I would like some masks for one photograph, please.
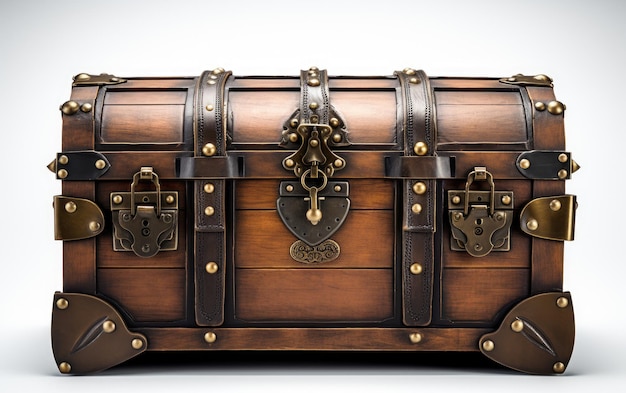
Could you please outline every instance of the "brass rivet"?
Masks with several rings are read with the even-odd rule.
[[[317,109],[318,107],[318,103],[314,102],[312,102],[309,104],[309,108],[313,110]]]
[[[341,159],[336,159],[334,162],[334,166],[337,168],[341,168],[346,163]]]
[[[206,82],[210,85],[215,85],[216,83],[216,81],[212,79],[210,80],[209,80]]]
[[[512,330],[517,333],[521,332],[524,328],[524,324],[522,320],[516,319],[516,320],[512,322],[511,327]]]
[[[339,185],[335,185],[334,187],[334,191],[336,192],[340,192],[342,191],[342,187]]]
[[[334,128],[338,127],[340,124],[339,120],[336,118],[331,118],[329,122],[330,125]]]
[[[56,302],[56,306],[58,309],[63,310],[67,309],[69,305],[69,302],[64,298],[59,298]]]
[[[341,142],[342,138],[341,134],[335,133],[337,134],[334,134],[332,138],[335,143],[337,143]]]
[[[420,156],[426,155],[428,151],[428,147],[426,144],[426,143],[420,141],[415,144],[413,149],[415,153],[416,154]]]
[[[212,72],[212,73],[216,75],[223,73],[224,72],[225,72],[224,68],[220,67],[215,68]]]
[[[556,199],[555,199],[550,202],[549,206],[552,211],[558,211],[561,209],[562,205],[560,201]]]
[[[460,221],[463,217],[463,213],[459,212],[455,212],[457,213],[454,213],[453,217],[454,221]]]
[[[295,162],[291,159],[287,159],[284,161],[284,165],[289,168],[293,167],[295,164]]]
[[[89,224],[89,227],[90,231],[95,232],[96,232],[101,228],[101,224],[99,222],[95,221],[91,221]]]
[[[547,106],[548,112],[554,115],[558,115],[562,114],[565,109],[565,105],[562,103],[558,101],[550,101]]]
[[[58,367],[59,371],[64,374],[70,373],[71,371],[71,366],[70,364],[66,362],[63,362],[58,365]]]
[[[108,320],[104,322],[103,321],[102,328],[105,333],[111,333],[115,331],[116,327],[115,323],[113,321],[109,320]]]
[[[527,159],[521,159],[519,163],[520,168],[524,169],[528,169],[531,165],[530,161]]]
[[[203,188],[205,193],[209,193],[209,194],[214,192],[215,188],[214,184],[210,183],[206,183]]]
[[[144,346],[144,342],[140,339],[136,338],[131,341],[131,345],[133,349],[139,350],[140,349]]]
[[[503,195],[501,199],[502,204],[507,205],[508,205],[512,202],[512,198],[508,195]]]
[[[551,78],[544,74],[539,74],[532,77],[535,79],[541,81],[547,82],[552,80]]]
[[[564,308],[568,306],[569,304],[569,302],[567,298],[565,297],[559,297],[556,302],[556,303],[559,308]]]
[[[206,216],[212,216],[215,212],[215,211],[214,207],[210,206],[209,206],[205,208],[204,212]]]
[[[69,158],[65,155],[60,155],[58,159],[58,163],[62,165],[66,165],[69,161]]]
[[[213,274],[217,272],[219,268],[216,262],[210,262],[206,264],[205,269],[209,274]]]
[[[452,197],[452,203],[456,205],[460,203],[461,202],[461,198],[457,195],[456,195]]]
[[[546,109],[546,105],[542,102],[536,102],[534,105],[535,109],[538,111],[544,111]]]
[[[207,111],[212,111],[214,110],[214,106],[210,104],[207,104],[206,107],[205,107]]]
[[[413,84],[417,84],[421,82],[420,81],[418,78],[413,77],[409,79],[409,82]]]
[[[488,352],[492,351],[495,347],[495,345],[493,341],[489,340],[485,340],[482,344],[483,351],[484,350]]]
[[[217,338],[215,333],[211,332],[207,332],[206,334],[205,332],[204,338],[205,342],[209,343],[213,343],[215,342]]]
[[[79,109],[79,104],[75,101],[66,101],[60,108],[63,114],[68,115],[72,115],[76,113]]]
[[[89,103],[85,103],[80,106],[80,110],[85,113],[87,113],[91,111],[93,107],[92,104]]]
[[[526,225],[527,227],[530,231],[534,231],[538,229],[538,221],[535,219],[529,219]]]
[[[77,81],[87,81],[91,79],[91,77],[90,75],[85,73],[77,74],[74,80]]]
[[[62,179],[66,178],[68,175],[68,171],[64,169],[60,169],[57,173],[57,176]]]
[[[319,140],[315,139],[311,139],[309,142],[310,146],[315,147],[317,147],[319,144]]]
[[[202,151],[203,155],[208,156],[212,156],[216,154],[216,147],[215,145],[211,143],[207,143],[207,144],[203,146]]]
[[[312,115],[310,118],[310,122],[313,123],[318,123],[319,121],[319,116],[317,115]]]
[[[320,80],[317,78],[312,78],[308,80],[307,83],[310,86],[315,87],[320,85]]]
[[[112,199],[113,203],[116,204],[121,204],[123,200],[122,196],[120,195],[115,195]]]
[[[427,188],[426,184],[423,182],[416,182],[413,186],[413,191],[415,194],[422,195],[426,192]]]
[[[73,213],[77,210],[77,206],[75,202],[71,201],[70,201],[65,204],[65,210],[69,213]]]
[[[563,179],[567,178],[568,175],[568,171],[564,169],[560,169],[562,170],[559,170],[557,176],[558,174],[559,179]]]
[[[100,159],[95,162],[95,167],[100,170],[104,169],[106,166],[106,162],[104,160]]]
[[[285,188],[287,192],[292,192],[294,189],[293,185],[289,184],[291,185],[287,185]]]
[[[410,271],[412,274],[417,275],[422,273],[423,269],[422,265],[418,263],[413,263],[410,267]]]
[[[414,214],[420,214],[422,210],[422,205],[418,203],[412,205],[411,209]]]
[[[296,118],[294,118],[290,120],[290,127],[295,128],[298,126],[299,122],[300,121]]]
[[[553,366],[553,371],[560,374],[564,372],[565,370],[565,365],[561,362],[556,362]]]
[[[293,132],[289,134],[289,140],[293,143],[297,142],[299,138],[298,134],[294,132]]]
[[[416,344],[422,341],[422,335],[419,333],[411,333],[410,335],[409,333],[409,338],[411,342],[411,343]]]
[[[406,67],[403,71],[406,75],[415,75],[415,73],[416,73],[414,69]]]
[[[558,157],[559,162],[564,163],[566,163],[568,161],[568,157],[567,154],[563,153],[560,153]]]
[[[166,203],[170,204],[174,203],[175,200],[174,196],[170,195],[168,195],[165,200],[166,202]]]

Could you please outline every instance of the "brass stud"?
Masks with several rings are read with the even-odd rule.
[[[538,111],[544,111],[546,109],[546,105],[542,102],[536,102],[534,105],[535,109]]]
[[[215,68],[212,72],[212,73],[216,75],[223,73],[224,72],[225,72],[224,68],[220,67]]]
[[[215,342],[217,338],[215,333],[211,332],[207,332],[206,334],[205,332],[204,338],[205,342],[209,343],[213,343]]]
[[[105,333],[111,333],[115,331],[116,327],[115,323],[113,321],[109,320],[108,320],[104,322],[103,321],[102,328]]]
[[[207,156],[211,156],[215,155],[217,150],[215,145],[211,143],[207,143],[207,144],[203,146],[202,151],[203,155]]]
[[[337,134],[334,134],[332,138],[335,143],[337,143],[341,142],[342,138],[341,134],[335,133]]]
[[[219,267],[216,262],[210,262],[206,264],[205,269],[209,274],[214,274],[218,271]]]
[[[315,147],[317,147],[319,144],[319,140],[315,139],[311,139],[309,142],[310,146]]]
[[[287,159],[284,161],[284,165],[289,168],[292,168],[295,164],[295,162],[291,159]]]
[[[508,205],[512,202],[512,198],[508,195],[503,195],[501,199],[502,204],[507,205]]]
[[[312,115],[310,118],[310,122],[313,123],[318,123],[319,121],[319,116],[317,115]]]
[[[85,113],[86,113],[90,112],[93,108],[92,104],[88,103],[85,103],[80,106],[80,110]]]
[[[411,209],[414,214],[420,214],[422,210],[422,205],[418,203],[412,205]]]
[[[416,71],[413,69],[408,67],[403,70],[403,72],[407,75],[415,75]]]
[[[568,171],[564,169],[560,169],[557,174],[559,179],[563,179],[567,178],[568,174]]]
[[[329,122],[330,126],[334,128],[338,127],[340,125],[340,121],[336,118],[331,118]],[[334,134],[337,135],[339,134]]]
[[[122,203],[123,199],[121,195],[117,195],[113,196],[112,200],[114,204],[118,205]]]
[[[336,168],[340,168],[344,166],[345,164],[345,162],[341,159],[336,159],[333,164]]]
[[[460,196],[456,195],[452,197],[452,203],[456,205],[458,205],[461,201],[461,200]]]
[[[413,149],[416,155],[421,156],[428,154],[428,147],[426,144],[426,143],[420,141],[415,144]]]
[[[87,81],[91,79],[91,77],[90,75],[85,73],[83,73],[76,75],[77,76],[73,79],[76,81],[82,82]]]
[[[422,341],[422,335],[419,333],[412,333],[410,334],[409,335],[409,340],[412,342],[410,343],[416,344]]]
[[[293,132],[289,134],[289,140],[293,143],[297,142],[299,137],[297,133]]]
[[[99,222],[95,221],[92,221],[89,223],[89,227],[90,231],[95,232],[96,232],[101,229],[101,225]]]
[[[342,187],[339,185],[335,185],[334,187],[334,191],[336,192],[340,192],[342,191]]]
[[[64,310],[68,308],[69,304],[68,300],[64,298],[58,298],[56,302],[56,307],[61,310]]]
[[[538,221],[535,219],[531,219],[527,221],[526,226],[530,231],[534,231],[538,229]]]
[[[290,184],[285,187],[285,188],[287,192],[292,192],[294,189],[293,185]]]
[[[143,348],[144,344],[143,340],[136,338],[131,341],[131,345],[133,349],[138,350],[142,348]]]
[[[71,372],[71,365],[67,362],[61,362],[58,366],[59,371],[64,374],[67,374]]]
[[[410,270],[411,274],[418,275],[422,273],[423,269],[422,265],[418,263],[414,263],[410,266]]]
[[[489,352],[494,350],[495,346],[494,342],[490,340],[485,340],[482,344],[482,349],[485,351]]]
[[[61,155],[58,159],[58,163],[62,165],[66,165],[69,161],[69,158],[65,155]]]
[[[534,79],[545,82],[551,82],[552,80],[550,77],[544,74],[540,74],[533,76]]]
[[[556,303],[559,308],[566,308],[569,304],[569,302],[567,298],[565,297],[559,297],[556,302]]]
[[[555,199],[550,202],[549,206],[552,211],[558,211],[561,209],[562,205],[560,201],[556,199]]]
[[[413,77],[409,79],[409,82],[413,84],[417,84],[421,82],[420,81],[418,78]]]
[[[413,191],[415,194],[422,195],[427,191],[427,187],[425,183],[423,182],[416,182],[413,186]]]
[[[563,113],[565,109],[566,109],[564,104],[558,101],[552,101],[548,103],[547,108],[548,112],[554,115],[559,115]]]
[[[74,115],[79,109],[79,104],[75,101],[68,101],[64,103],[63,103],[60,109],[64,115]]]
[[[214,109],[214,105],[208,104],[207,104],[205,108],[208,111],[213,111]]]
[[[167,204],[171,204],[174,203],[175,199],[174,196],[170,195],[168,195],[165,200]]]
[[[307,81],[307,84],[312,87],[316,87],[320,85],[320,80],[317,78],[312,78]]]
[[[215,191],[215,187],[214,184],[210,183],[206,183],[203,188],[205,193],[211,194],[212,193]]]
[[[565,370],[565,365],[561,362],[556,362],[553,366],[553,371],[556,373],[560,374],[564,372]]]
[[[314,102],[312,102],[309,104],[309,108],[312,110],[316,110],[318,107],[319,106],[318,103]]]
[[[460,221],[463,217],[463,213],[459,212],[455,212],[457,213],[454,213],[453,217],[454,221]]]
[[[521,332],[524,328],[524,324],[522,320],[516,319],[516,320],[512,322],[511,327],[512,330],[517,333]]]
[[[106,166],[106,162],[104,160],[100,159],[95,162],[95,167],[100,170],[104,169]]]
[[[204,212],[206,216],[210,216],[214,215],[215,211],[214,207],[210,206],[209,206],[205,208]]]
[[[519,163],[520,168],[524,169],[528,169],[531,165],[530,161],[527,159],[521,159]]]
[[[70,201],[65,204],[65,208],[66,212],[70,213],[74,213],[77,209],[77,206],[75,202],[71,201]]]
[[[296,118],[294,118],[290,120],[290,127],[292,128],[296,128],[298,126],[299,122],[300,121]]]
[[[60,169],[57,173],[57,176],[61,179],[65,179],[68,175],[68,171],[64,169]]]
[[[568,161],[568,157],[567,154],[563,153],[560,153],[558,157],[559,162],[564,163],[566,163]]]
[[[207,81],[207,84],[210,85],[215,85],[216,83],[216,81],[212,79],[211,79]]]

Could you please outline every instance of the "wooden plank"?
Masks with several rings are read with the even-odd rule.
[[[183,142],[183,132],[185,117],[185,105],[105,105],[102,111],[102,120],[100,134],[101,143],[106,144],[175,144]]]

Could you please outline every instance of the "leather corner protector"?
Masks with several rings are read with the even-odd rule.
[[[48,165],[48,169],[56,173],[57,179],[63,180],[74,181],[82,180],[85,181],[90,181],[98,179],[108,171],[111,165],[105,156],[101,153],[95,151],[87,150],[85,151],[77,151],[57,153],[56,159]]]

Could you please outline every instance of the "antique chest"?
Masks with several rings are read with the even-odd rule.
[[[552,80],[545,75],[492,78],[429,77],[422,71],[409,68],[381,77],[333,76],[314,66],[294,76],[237,76],[218,67],[197,77],[136,78],[83,74],[74,76],[70,99],[62,105],[62,147],[49,167],[62,182],[62,194],[54,197],[55,239],[63,241],[63,290],[54,294],[51,346],[60,372],[83,374],[107,369],[146,351],[304,350],[397,351],[476,351],[512,369],[535,374],[564,373],[574,346],[574,318],[570,294],[563,290],[563,242],[574,238],[576,197],[565,192],[565,182],[579,167],[565,148],[564,105],[554,97]]]

